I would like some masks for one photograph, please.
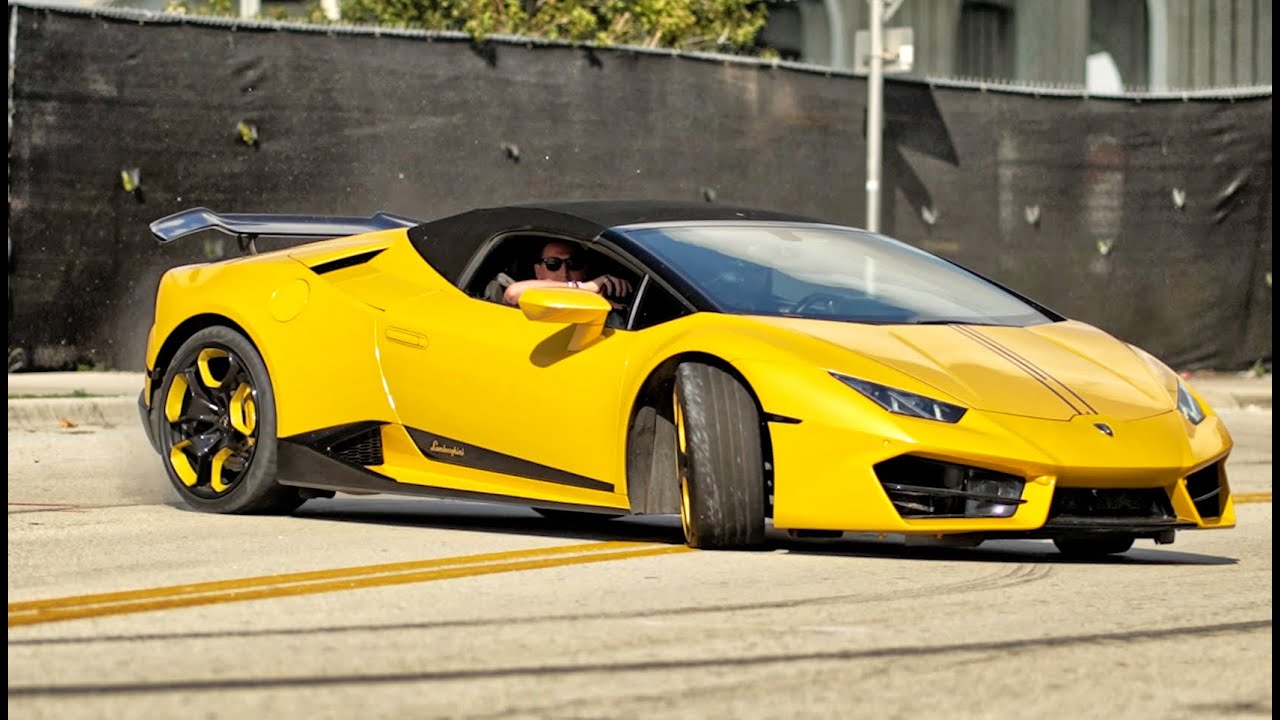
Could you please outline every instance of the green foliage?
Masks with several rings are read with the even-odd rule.
[[[211,0],[201,3],[191,3],[186,0],[166,0],[164,11],[172,13],[229,16],[238,16],[238,2],[234,0]]]
[[[763,0],[341,0],[341,22],[402,28],[461,31],[479,39],[492,35],[517,35],[569,42],[588,42],[603,45],[631,45],[708,51],[756,53],[755,41],[768,16]],[[239,0],[168,0],[167,10],[198,14],[235,15]],[[327,22],[317,0],[306,4],[304,16],[293,19],[321,23]],[[263,15],[280,19],[278,12],[267,12]]]

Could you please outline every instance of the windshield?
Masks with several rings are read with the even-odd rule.
[[[617,228],[647,248],[725,312],[887,324],[955,323],[1021,326],[1056,320],[1022,299],[976,275],[931,254],[887,237],[851,228],[780,223],[691,223],[676,225]]]

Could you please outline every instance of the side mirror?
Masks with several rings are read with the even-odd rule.
[[[533,288],[520,294],[519,305],[527,318],[535,321],[577,325],[568,346],[568,350],[577,351],[587,347],[601,336],[611,306],[609,302],[599,295],[569,288]]]

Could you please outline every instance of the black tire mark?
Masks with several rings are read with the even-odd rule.
[[[202,639],[299,636],[367,632],[396,632],[449,629],[464,627],[501,627],[560,622],[577,622],[677,617],[763,610],[781,610],[842,603],[863,604],[900,600],[903,594],[901,590],[888,590],[880,592],[843,593],[836,595],[760,602],[672,608],[641,612],[625,611],[585,614],[565,614],[524,617],[355,626],[338,626],[229,632],[198,632],[107,636],[91,638],[79,637],[64,637],[21,639],[9,638],[9,646],[27,646],[164,641]],[[1053,573],[1053,567],[1021,563],[987,575],[959,580],[929,588],[912,588],[913,597],[920,599],[978,591],[985,592],[1015,587],[1041,580]]]
[[[610,676],[617,673],[677,670],[682,672],[711,668],[756,667],[799,662],[849,661],[874,659],[927,658],[945,661],[949,656],[977,653],[1003,653],[1087,645],[1101,642],[1124,643],[1166,642],[1173,637],[1189,639],[1226,635],[1244,635],[1271,630],[1273,622],[1269,619],[1106,633],[1095,633],[992,642],[962,643],[929,647],[903,646],[856,650],[677,659],[634,662],[516,666],[425,672],[314,675],[305,677],[192,679],[157,682],[85,683],[9,686],[9,698],[62,697],[284,689],[289,688],[331,688],[341,685],[364,686],[397,683],[436,683],[534,677]]]

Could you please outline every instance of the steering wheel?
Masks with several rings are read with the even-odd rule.
[[[809,313],[833,315],[838,305],[844,302],[844,298],[830,293],[816,292],[808,295],[801,299],[791,309],[791,314],[802,314]]]

